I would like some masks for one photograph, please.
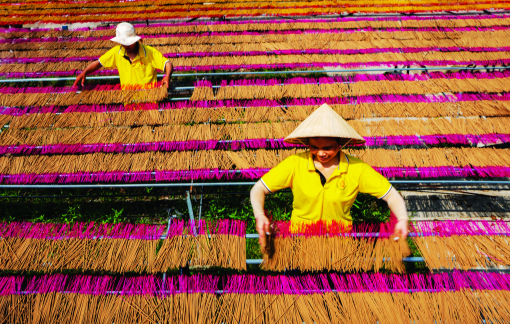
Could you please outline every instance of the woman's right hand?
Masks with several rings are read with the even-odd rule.
[[[265,248],[266,244],[266,233],[269,233],[270,227],[270,223],[268,219],[265,215],[260,215],[255,217],[256,223],[256,229],[259,235],[259,243],[262,251]]]
[[[84,85],[86,78],[86,74],[83,72],[77,76],[77,77],[73,85],[73,89],[74,88],[78,86],[84,86]]]

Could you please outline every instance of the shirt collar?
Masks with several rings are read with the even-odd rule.
[[[344,152],[340,151],[340,162],[338,166],[335,170],[333,174],[333,175],[337,174],[346,173],[348,169],[349,161],[348,157],[347,156]],[[310,171],[314,171],[315,173],[315,168],[313,159],[313,155],[309,151],[308,162],[308,170]]]
[[[139,47],[139,52],[137,57],[144,58],[146,57],[146,50],[144,46],[139,42],[138,41]],[[118,54],[121,54],[119,55],[124,56],[126,55],[126,51],[125,47],[121,45]],[[136,59],[137,58],[133,59],[136,60]]]

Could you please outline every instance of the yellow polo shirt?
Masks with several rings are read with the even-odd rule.
[[[350,210],[359,192],[370,194],[380,199],[388,193],[392,187],[388,180],[370,166],[357,158],[341,153],[339,166],[327,181],[323,188],[319,175],[315,170],[312,153],[308,151],[288,157],[260,179],[271,193],[290,186],[294,195],[293,208],[291,219],[292,225],[318,221],[343,221],[347,227],[352,224]]]
[[[164,71],[165,65],[169,60],[163,56],[161,52],[149,46],[144,45],[139,42],[139,53],[131,63],[126,55],[126,49],[120,45],[115,46],[99,58],[100,64],[105,68],[114,68],[118,69],[121,85],[143,85],[157,82],[157,75],[156,70]]]

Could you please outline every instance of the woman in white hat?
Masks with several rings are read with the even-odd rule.
[[[386,179],[369,165],[354,157],[346,155],[341,149],[346,143],[362,144],[366,141],[340,116],[328,105],[324,104],[303,121],[285,140],[286,143],[303,144],[308,145],[309,151],[291,156],[272,169],[255,184],[251,191],[251,201],[256,221],[256,228],[259,234],[259,239],[261,246],[265,246],[265,233],[269,232],[270,223],[264,213],[265,195],[290,186],[294,195],[293,208],[291,219],[292,226],[321,220],[342,222],[348,228],[352,223],[350,210],[359,192],[368,193],[387,202],[390,209],[398,219],[395,229],[395,236],[405,238],[408,233],[408,216],[404,200]]]
[[[173,67],[170,61],[163,56],[162,53],[150,46],[144,45],[140,42],[140,37],[136,35],[134,27],[128,23],[120,23],[116,29],[116,36],[110,40],[119,44],[100,57],[99,59],[89,64],[86,68],[76,79],[73,86],[84,85],[87,76],[93,73],[102,67],[107,68],[116,68],[119,73],[121,85],[143,85],[157,82],[157,74],[156,70],[161,70],[166,73],[161,82],[167,89],[170,84],[170,78],[173,71]]]

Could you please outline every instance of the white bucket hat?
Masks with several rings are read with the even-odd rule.
[[[120,44],[125,46],[129,46],[137,42],[142,38],[136,35],[134,26],[128,23],[123,22],[116,26],[116,37],[112,38],[111,41],[116,42]]]
[[[317,109],[309,116],[289,135],[285,138],[284,142],[294,144],[303,144],[308,145],[310,137],[328,137],[341,139],[341,144],[344,145],[348,143],[353,144],[361,144],[365,143],[364,138],[357,133],[350,125],[327,104],[324,104]]]

